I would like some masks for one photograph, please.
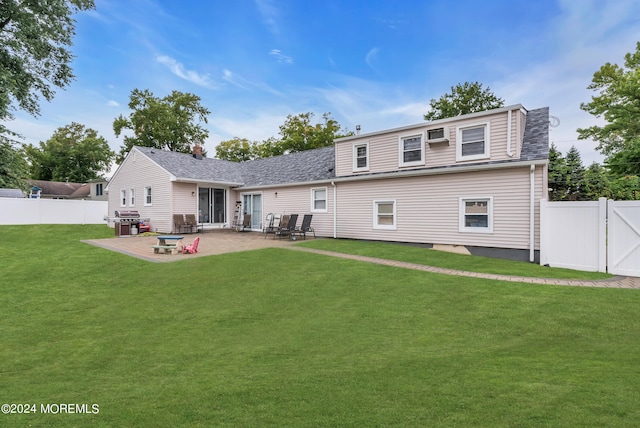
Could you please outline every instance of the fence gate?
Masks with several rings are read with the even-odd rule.
[[[562,267],[580,270],[608,272],[614,274],[640,277],[640,201],[615,201],[602,198],[597,201],[579,202],[549,202],[543,199],[540,205],[541,209],[540,264],[555,267]]]
[[[640,277],[640,201],[608,201],[608,272],[615,274]]]

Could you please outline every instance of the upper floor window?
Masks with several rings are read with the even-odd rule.
[[[424,157],[424,148],[423,133],[399,137],[399,165],[403,166],[424,165],[425,162]]]
[[[378,200],[374,201],[373,212],[374,213],[373,220],[373,229],[385,229],[396,230],[396,200]]]
[[[311,212],[327,212],[327,188],[326,187],[322,188],[317,188],[311,189]]]
[[[103,194],[103,183],[97,183],[96,186],[96,196],[102,196]]]
[[[490,157],[489,123],[484,123],[460,127],[457,130],[456,160],[467,160],[484,159]]]
[[[467,198],[461,197],[459,200],[459,232],[493,233],[493,197],[473,197]]]
[[[125,207],[126,205],[126,189],[125,191],[124,189],[120,191],[120,205],[121,207]]]
[[[152,205],[152,191],[151,187],[145,187],[144,191],[145,197],[145,205]]]
[[[353,167],[353,171],[369,171],[369,146],[367,142],[363,144],[358,144],[353,146],[353,160],[354,158]]]
[[[135,206],[135,191],[134,189],[130,189],[130,200],[129,202],[130,206]]]

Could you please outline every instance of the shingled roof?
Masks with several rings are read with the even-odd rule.
[[[549,108],[545,107],[528,111],[527,113],[525,129],[521,151],[520,160],[539,160],[548,159],[549,155]]]
[[[282,184],[289,184],[331,179],[335,177],[334,166],[334,146],[243,162],[233,162],[194,156],[189,154],[167,151],[146,147],[135,147],[138,150],[171,174],[182,180],[191,180],[206,181],[235,184],[249,187]]]

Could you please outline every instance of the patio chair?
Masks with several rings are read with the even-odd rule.
[[[186,223],[185,222],[184,215],[182,214],[173,214],[174,233],[182,233],[182,232],[185,228]]]
[[[308,232],[312,232],[315,239],[316,237],[315,232],[313,228],[311,227],[312,215],[310,214],[305,214],[303,217],[302,223],[300,228],[299,229],[295,229],[295,234],[303,236],[303,239],[306,240],[306,233]]]
[[[189,230],[189,233],[197,232],[198,230],[198,225],[195,214],[186,214],[185,217],[185,231]]]
[[[200,239],[199,235],[194,239],[193,243],[188,245],[184,246],[182,252],[183,254],[187,253],[194,254],[198,252],[198,247]]]
[[[244,214],[243,220],[242,224],[236,227],[236,231],[240,232],[241,231],[245,231],[245,229],[251,229],[251,214]]]
[[[291,214],[288,218],[286,222],[284,222],[286,216],[283,216],[283,222],[282,220],[280,226],[276,234],[281,238],[284,236],[289,236],[290,239],[295,239],[294,234],[298,217],[298,214]],[[275,240],[275,235],[274,238]]]
[[[267,236],[267,235],[271,233],[276,233],[277,227],[276,229],[275,222],[275,217],[273,213],[268,213],[265,219],[265,227],[263,228],[263,232],[265,236],[265,240]]]

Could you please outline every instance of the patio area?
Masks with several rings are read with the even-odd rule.
[[[209,230],[204,233],[182,234],[184,245],[191,244],[196,237],[200,237],[199,245],[197,254],[167,254],[161,253],[155,255],[152,246],[156,244],[157,236],[144,236],[140,235],[83,241],[92,245],[118,252],[147,261],[156,262],[170,262],[182,260],[189,258],[234,252],[246,251],[264,248],[289,246],[299,241],[292,241],[288,239],[273,239],[273,235],[266,236],[259,232],[237,232],[231,229]]]

